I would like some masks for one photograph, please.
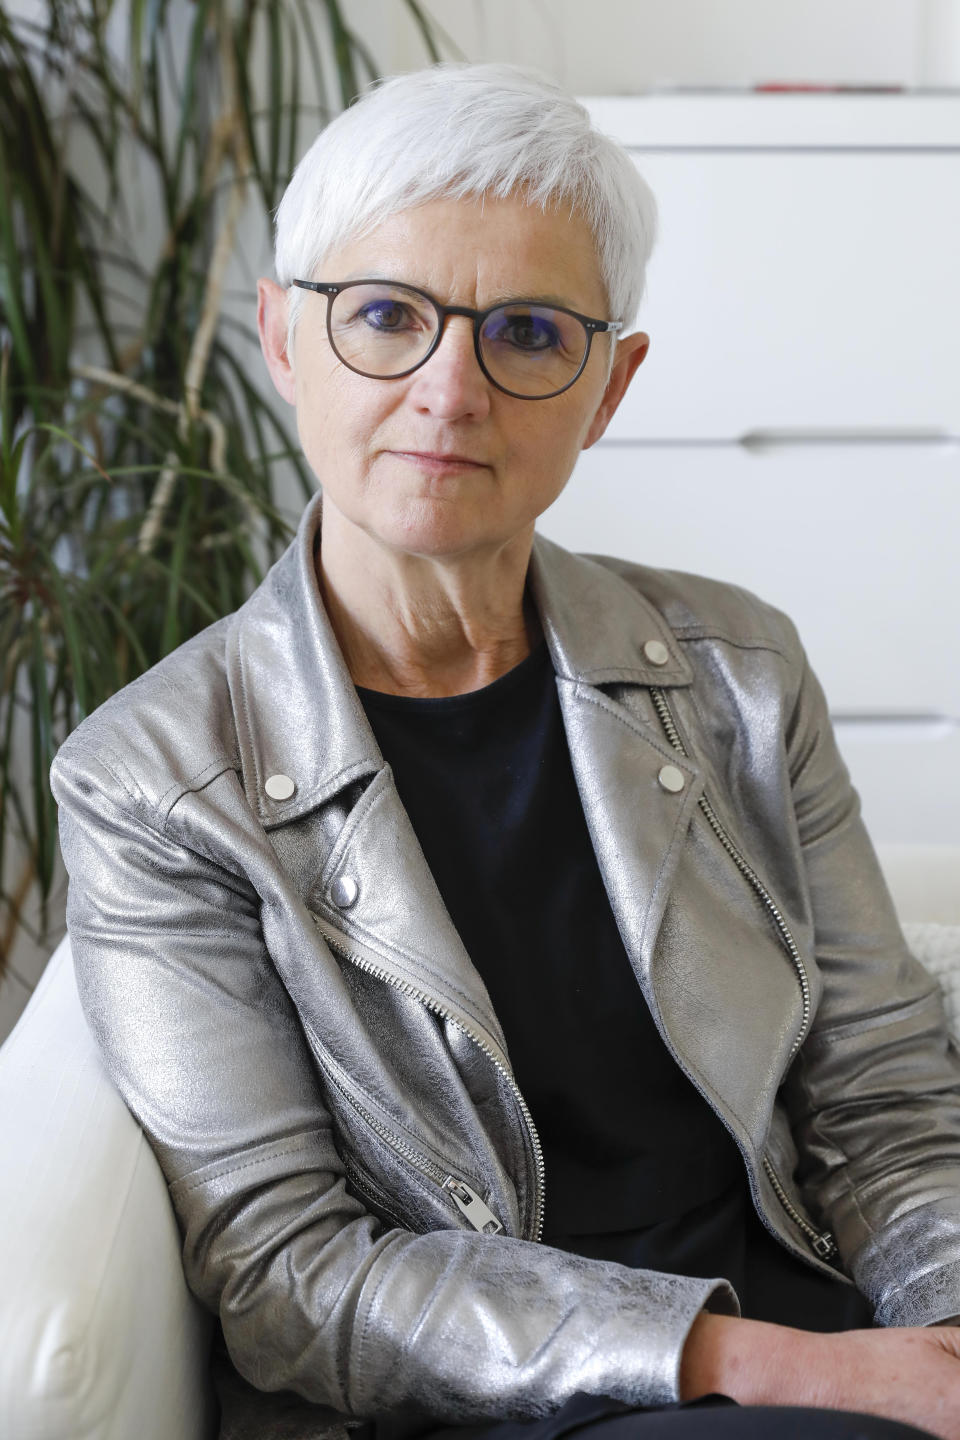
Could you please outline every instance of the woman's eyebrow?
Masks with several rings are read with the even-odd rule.
[[[571,305],[569,299],[553,293],[545,293],[533,294],[529,291],[507,291],[502,293],[487,306],[476,308],[487,309],[505,304],[526,303],[557,306],[569,309]],[[356,270],[347,274],[341,283],[349,283],[356,280],[366,280],[391,284],[406,285],[429,294],[434,293],[410,280],[382,274],[373,273],[369,270]]]
[[[552,293],[531,294],[528,290],[519,292],[507,292],[501,295],[499,299],[492,303],[497,304],[506,304],[522,302],[571,308],[569,299],[560,296]]]

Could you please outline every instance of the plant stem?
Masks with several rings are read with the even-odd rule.
[[[27,858],[12,895],[8,899],[9,912],[2,936],[0,936],[0,978],[6,972],[15,939],[21,923],[21,911],[36,875],[35,857],[31,854]]]
[[[225,154],[231,154],[235,172],[231,183],[226,215],[216,239],[205,289],[201,317],[192,342],[184,377],[184,404],[179,411],[178,438],[186,442],[191,423],[200,417],[200,396],[220,313],[225,276],[235,245],[237,231],[246,196],[246,178],[250,170],[250,159],[237,92],[237,82],[229,19],[221,16],[219,39],[226,103],[215,128],[215,138],[223,141]],[[149,554],[155,544],[167,508],[172,497],[178,470],[178,457],[175,451],[168,451],[138,536],[137,547],[141,555]],[[205,179],[210,189],[220,165],[212,163],[206,167]],[[211,460],[211,468],[220,469],[216,464]]]

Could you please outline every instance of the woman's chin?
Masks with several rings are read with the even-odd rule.
[[[379,528],[379,539],[394,551],[431,559],[459,558],[473,551],[479,553],[492,547],[496,548],[511,537],[491,521],[493,517],[472,506],[463,506],[427,500],[405,506],[402,513],[391,518],[391,522]]]

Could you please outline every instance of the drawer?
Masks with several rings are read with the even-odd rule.
[[[634,151],[637,164],[658,198],[661,228],[648,271],[648,286],[637,324],[651,335],[651,348],[608,432],[611,438],[726,440],[783,432],[867,432],[885,437],[960,436],[960,269],[956,258],[960,226],[960,150],[860,150],[826,149]]]
[[[866,91],[799,93],[765,93],[730,89],[649,92],[631,96],[589,96],[582,99],[597,127],[631,150],[802,149],[889,150],[908,147],[914,149],[960,148],[960,91],[917,90],[890,94]]]
[[[880,842],[878,855],[901,922],[930,923],[960,927],[960,844],[924,842],[918,843]],[[960,931],[955,938],[955,947],[960,957]]]
[[[919,445],[815,446],[787,445],[756,453],[737,446],[606,445],[602,442],[583,454],[565,491],[539,522],[541,532],[572,550],[618,555],[653,565],[705,574],[744,585],[794,618],[835,714],[871,713],[920,718],[913,723],[932,726],[960,719],[960,452]]]
[[[864,821],[875,845],[960,846],[960,727],[910,735],[905,727],[899,735],[885,736],[881,728],[872,736],[859,728],[836,725],[839,746],[861,798]],[[955,906],[960,906],[960,872],[955,885]],[[938,919],[933,913],[909,918]]]

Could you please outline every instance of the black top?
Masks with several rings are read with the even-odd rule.
[[[503,1028],[513,1069],[541,1137],[546,1171],[545,1243],[650,1269],[709,1276],[728,1275],[746,1309],[746,1243],[765,1244],[748,1195],[743,1159],[725,1126],[680,1069],[657,1031],[620,937],[592,848],[571,764],[552,666],[544,642],[522,663],[481,690],[442,699],[401,697],[360,689],[358,693],[448,910],[487,988]],[[770,1258],[815,1283],[821,1278],[769,1240]],[[827,1279],[826,1286],[847,1296],[848,1290]]]

